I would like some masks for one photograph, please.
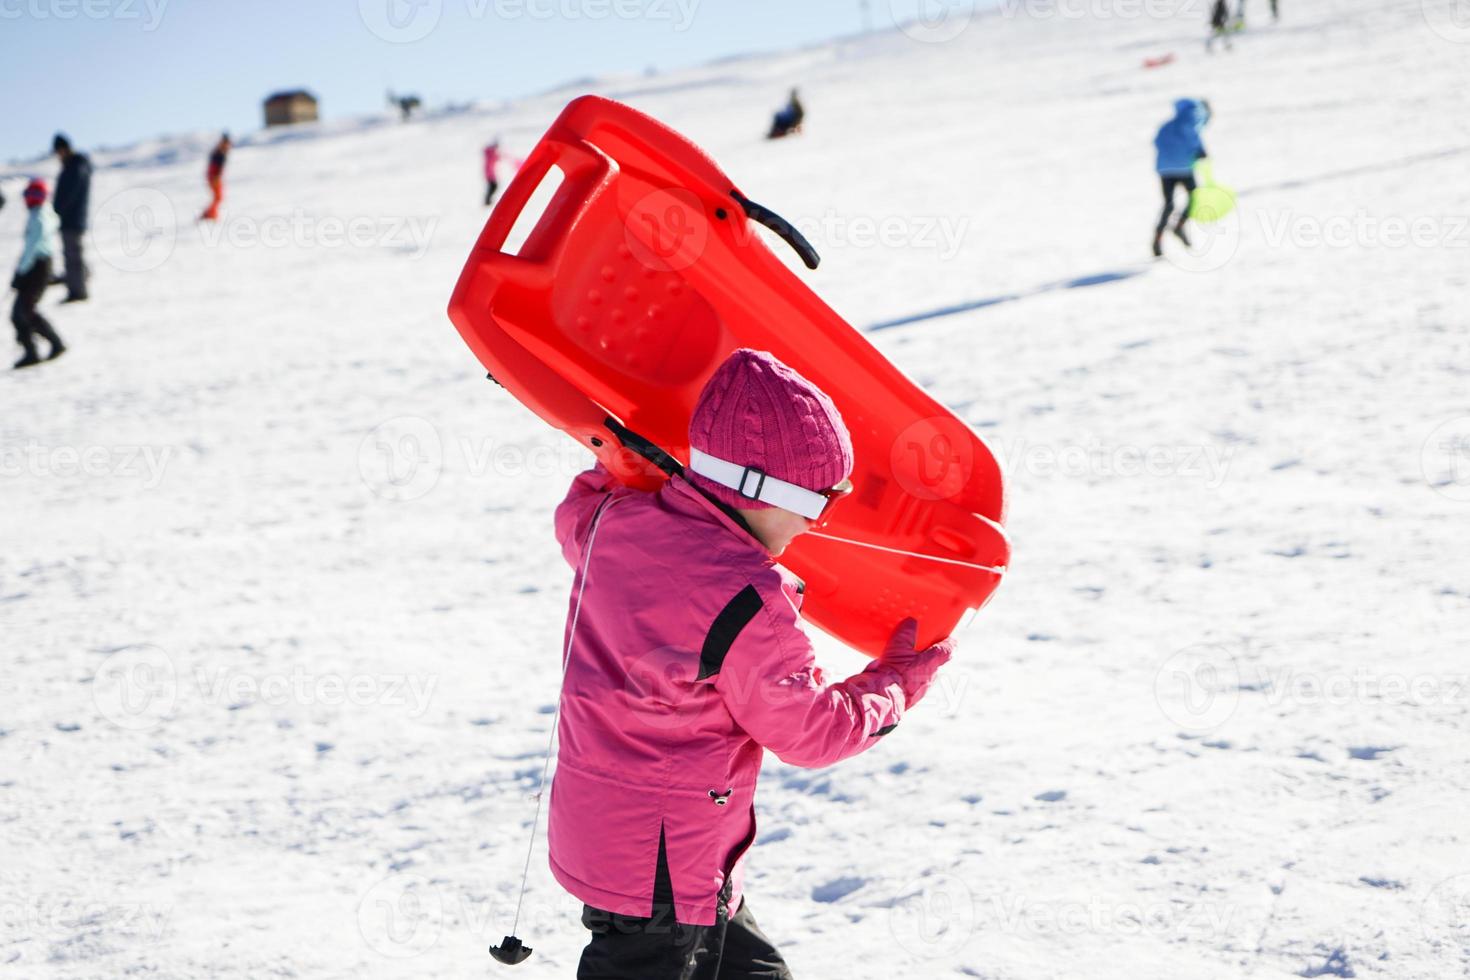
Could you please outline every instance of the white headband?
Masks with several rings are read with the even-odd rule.
[[[828,498],[822,494],[773,477],[754,467],[745,467],[707,454],[693,447],[688,470],[736,492],[748,499],[763,502],[797,514],[811,520],[818,520],[827,504]]]

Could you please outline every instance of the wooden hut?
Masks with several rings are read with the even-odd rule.
[[[319,118],[317,97],[305,90],[299,89],[271,94],[264,102],[265,126],[269,127],[315,121]]]

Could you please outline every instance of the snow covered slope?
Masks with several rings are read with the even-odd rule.
[[[689,133],[755,197],[801,224],[825,256],[811,282],[899,364],[986,433],[1011,466],[1015,566],[993,605],[966,627],[941,689],[877,750],[826,772],[768,764],[749,885],[754,910],[801,977],[1452,978],[1470,965],[1467,707],[1470,302],[1470,51],[1449,0],[1285,0],[1281,25],[1256,24],[1229,55],[1203,53],[1203,2],[1162,18],[1156,5],[1003,7],[947,40],[897,33],[601,87]],[[96,155],[93,302],[47,309],[73,350],[57,363],[0,379],[4,501],[0,530],[0,975],[7,977],[470,977],[498,971],[483,949],[509,929],[552,709],[569,574],[550,541],[550,510],[583,458],[485,380],[442,311],[480,223],[478,149],[495,132],[523,152],[572,92],[501,106],[245,137],[231,160],[224,223],[201,230],[203,136]],[[1219,177],[1242,193],[1235,221],[1157,264],[1145,258],[1158,199],[1150,140],[1177,96],[1209,97],[1217,118],[1205,135]],[[516,977],[570,977],[583,939],[575,904],[552,883],[539,845],[519,932],[537,951]],[[806,134],[774,145],[756,138],[792,83],[810,107]],[[20,206],[0,211],[0,262],[19,251]],[[820,639],[830,670],[860,659]]]

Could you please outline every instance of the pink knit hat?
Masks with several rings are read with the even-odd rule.
[[[850,476],[853,466],[853,453],[849,433],[831,399],[804,377],[768,353],[744,348],[734,351],[706,383],[691,419],[689,434],[691,446],[707,454],[743,467],[754,467],[776,478],[816,492],[831,488]],[[692,472],[687,479],[717,499],[736,508],[762,509],[772,505],[752,499]]]

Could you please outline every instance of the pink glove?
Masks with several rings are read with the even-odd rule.
[[[956,645],[953,637],[947,637],[934,645],[923,650],[916,650],[917,621],[910,617],[898,625],[878,662],[896,671],[900,676],[908,707],[915,705],[924,697],[940,667],[950,660]]]

